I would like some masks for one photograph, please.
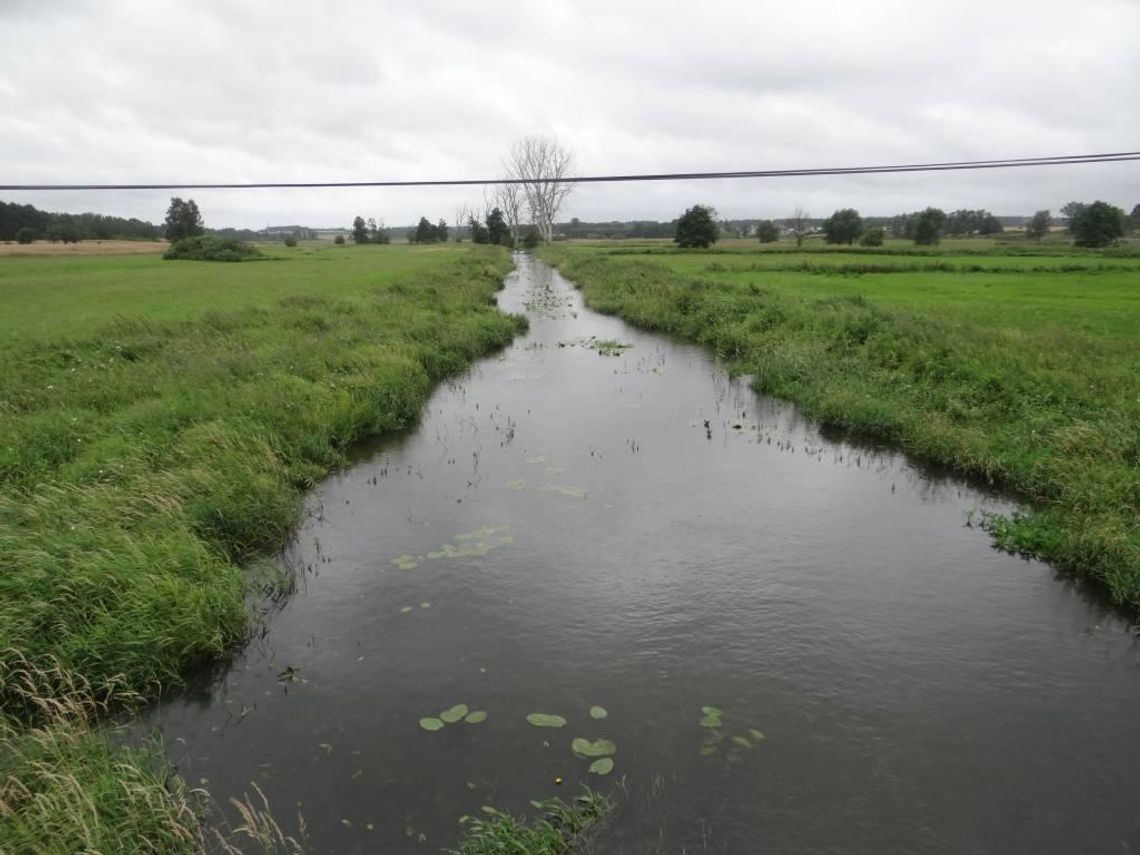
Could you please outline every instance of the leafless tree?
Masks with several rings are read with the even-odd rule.
[[[457,204],[454,214],[455,218],[454,237],[457,242],[465,235],[470,238],[470,222],[474,219],[478,219],[475,208],[466,203]]]
[[[511,149],[506,162],[507,177],[520,180],[530,217],[543,240],[549,243],[553,236],[553,226],[554,220],[565,198],[573,189],[574,158],[572,152],[562,147],[553,137],[528,136],[516,141]]]
[[[498,184],[493,186],[491,193],[485,193],[485,207],[488,213],[495,207],[500,209],[510,230],[512,240],[516,242],[520,239],[520,228],[526,199],[522,184]]]
[[[797,206],[791,216],[786,222],[792,234],[796,241],[797,248],[801,247],[805,236],[807,235],[810,228],[810,216],[809,212]]]

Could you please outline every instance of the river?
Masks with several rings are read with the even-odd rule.
[[[429,853],[456,844],[460,817],[488,804],[523,813],[530,799],[572,795],[583,782],[615,797],[614,816],[591,850],[600,853],[1123,853],[1140,846],[1140,649],[1124,618],[1046,566],[996,552],[970,515],[1010,503],[884,449],[825,434],[789,404],[758,396],[703,352],[584,309],[576,290],[549,267],[522,253],[498,300],[503,310],[528,314],[530,333],[435,393],[418,426],[370,445],[310,495],[306,520],[282,560],[300,573],[299,592],[266,618],[266,632],[213,679],[153,709],[143,724],[159,731],[182,775],[223,800],[258,784],[285,825],[298,807],[306,820],[310,853]],[[614,770],[600,777],[569,749],[574,737],[612,740]],[[424,731],[419,722],[461,703],[488,716]],[[531,712],[564,716],[562,729],[531,726]]]

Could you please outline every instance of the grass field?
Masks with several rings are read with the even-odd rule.
[[[155,808],[162,779],[76,724],[109,696],[146,698],[181,681],[190,667],[225,655],[246,633],[245,597],[252,586],[288,583],[242,572],[241,566],[279,546],[298,520],[303,490],[342,460],[342,450],[356,439],[405,426],[416,418],[433,385],[514,337],[523,321],[499,313],[492,298],[510,264],[503,250],[402,247],[279,247],[269,260],[234,264],[171,262],[144,256],[0,258],[0,355],[6,367],[0,383],[0,773],[0,851],[119,851],[141,835],[160,835],[154,851],[193,851],[198,844],[180,823],[188,814],[180,800]]]
[[[1140,607],[1140,258],[1128,250],[1076,251],[1053,245],[947,241],[935,251],[889,246],[877,251],[825,249],[818,244],[762,250],[755,242],[736,242],[707,251],[677,251],[664,244],[556,245],[544,255],[582,288],[588,305],[646,328],[668,332],[706,345],[738,371],[752,375],[757,390],[792,400],[822,422],[894,442],[916,455],[1012,491],[1027,501],[1027,510],[1009,518],[990,518],[987,524],[1001,547],[1041,558],[1102,584],[1115,601]]]
[[[102,255],[161,255],[170,245],[165,241],[148,241],[116,240],[82,241],[74,243],[56,243],[41,240],[27,244],[5,241],[0,243],[0,257],[27,256],[31,257],[68,256],[72,257]]]

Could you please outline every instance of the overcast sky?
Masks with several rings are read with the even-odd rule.
[[[579,174],[821,167],[1140,150],[1140,2],[1136,0],[955,0],[851,0],[704,2],[557,0],[508,4],[411,0],[396,2],[196,0],[0,0],[0,184],[68,182],[197,182],[393,180],[495,177],[511,141],[528,134],[553,135],[575,153]],[[1140,199],[1140,163],[981,172],[578,187],[563,212],[584,220],[671,219],[696,201],[714,205],[724,217],[781,217],[799,205],[822,217],[845,205],[879,215],[925,207],[983,207],[1008,215],[1099,197],[1130,210]],[[403,225],[424,216],[452,220],[458,204],[481,202],[478,189],[194,191],[208,226],[347,225],[356,213]],[[50,210],[90,210],[161,221],[171,193],[45,193],[2,194]]]

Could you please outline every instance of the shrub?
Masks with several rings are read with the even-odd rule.
[[[532,250],[538,246],[540,242],[540,238],[537,229],[531,227],[524,236],[523,245],[525,249]]]
[[[287,247],[297,247],[297,240],[294,236],[290,236],[284,239],[284,245]]]
[[[760,243],[767,243],[778,242],[780,235],[780,229],[771,219],[758,222],[756,228],[757,237]]]
[[[868,247],[875,247],[882,246],[884,239],[884,228],[877,226],[867,228],[860,241],[860,245]]]
[[[336,235],[333,242],[337,245],[343,245],[346,243],[345,239],[343,235]]]
[[[1096,201],[1088,205],[1081,207],[1071,219],[1070,230],[1074,236],[1074,246],[1100,248],[1112,245],[1124,236],[1126,218],[1123,210],[1102,201]]]
[[[719,232],[715,219],[715,213],[711,207],[696,205],[686,210],[677,221],[674,242],[681,248],[707,248],[718,240]]]
[[[210,236],[193,236],[176,241],[166,252],[163,257],[168,260],[235,261],[251,260],[262,257],[260,251],[250,244],[241,241]]]
[[[15,234],[15,238],[19,244],[30,244],[38,237],[36,230],[33,228],[25,226],[19,229]]]

